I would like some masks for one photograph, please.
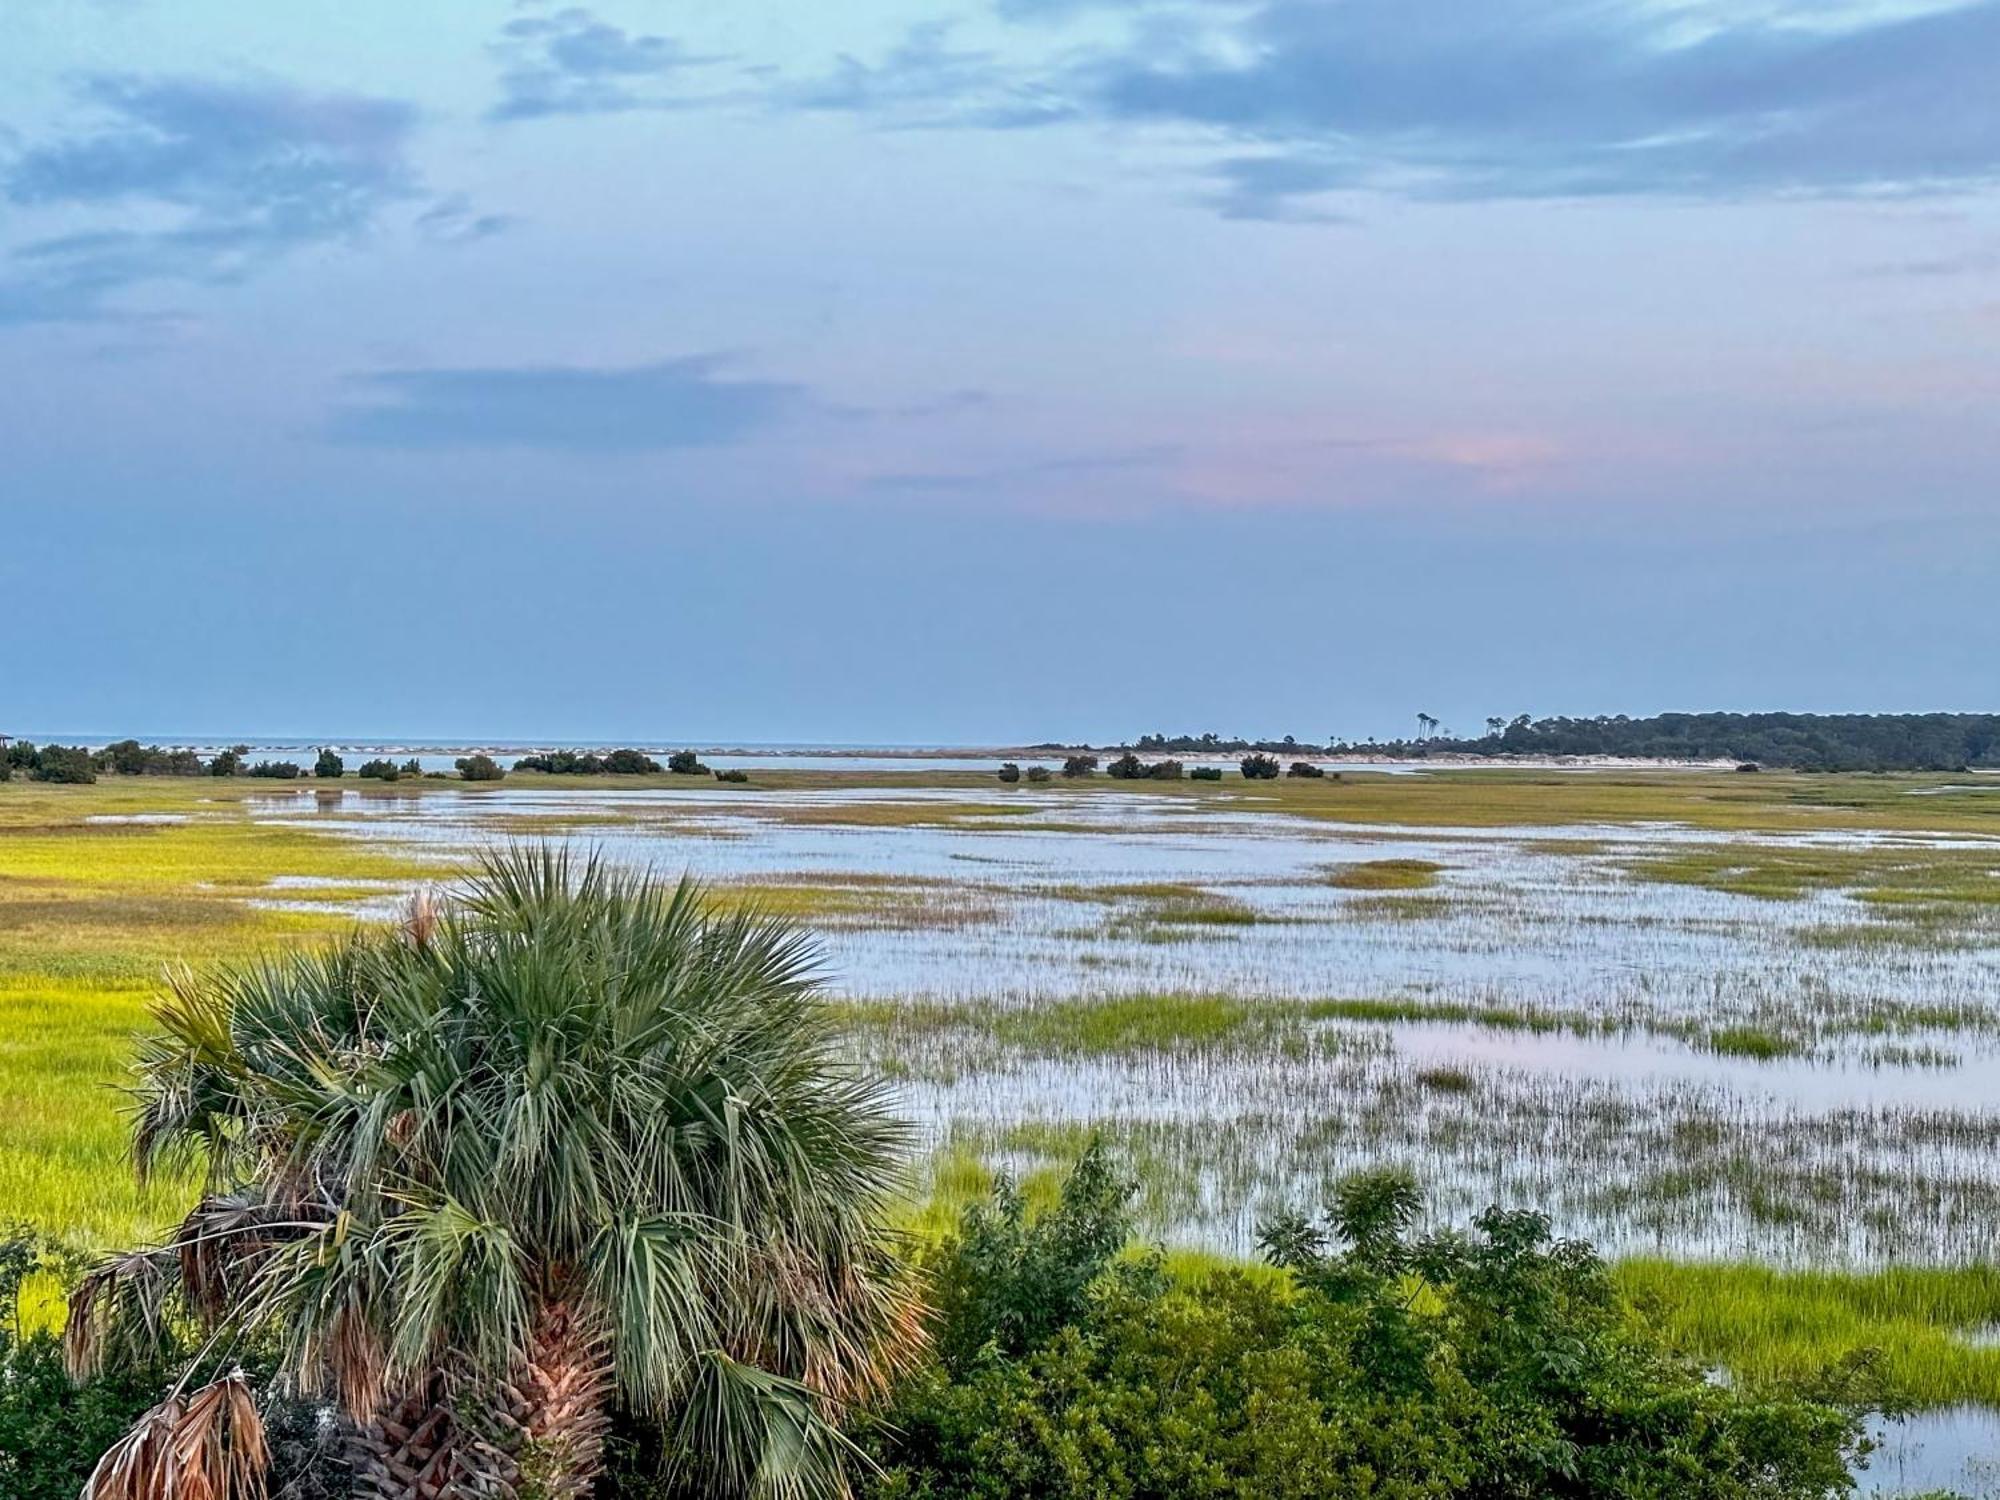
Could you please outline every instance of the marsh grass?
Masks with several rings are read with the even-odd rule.
[[[1807,1383],[1844,1358],[1866,1350],[1879,1351],[1881,1371],[1904,1400],[1922,1408],[1970,1402],[2000,1408],[2000,1348],[1979,1345],[1973,1334],[2000,1319],[2000,1267],[1896,1268],[1867,1272],[1788,1271],[1744,1264],[1698,1265],[1648,1259],[1623,1262],[1616,1269],[1617,1282],[1636,1312],[1685,1352],[1756,1386]]]
[[[1374,860],[1337,867],[1327,875],[1325,883],[1338,889],[1370,891],[1418,890],[1434,886],[1444,866],[1437,862],[1415,858]]]

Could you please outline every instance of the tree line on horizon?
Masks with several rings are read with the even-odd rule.
[[[2000,764],[2000,714],[1948,713],[1896,714],[1710,713],[1623,715],[1487,718],[1482,736],[1458,736],[1427,712],[1417,714],[1417,733],[1404,739],[1356,741],[1334,737],[1320,745],[1289,737],[1265,740],[1156,733],[1141,735],[1131,749],[1146,753],[1363,755],[1402,759],[1444,755],[1499,757],[1565,757],[1606,756],[1643,759],[1730,760],[1746,764],[1815,771],[1958,771]]]
[[[344,759],[331,748],[320,747],[310,769],[293,760],[248,761],[250,746],[242,744],[223,749],[206,759],[190,748],[141,745],[136,739],[124,739],[94,750],[86,746],[40,745],[21,739],[0,746],[0,782],[19,772],[34,781],[89,785],[101,774],[229,777],[238,775],[275,780],[340,779],[348,773]],[[622,748],[602,753],[564,750],[518,757],[511,769],[557,775],[711,774],[725,782],[747,782],[747,773],[733,769],[712,771],[691,749],[673,753],[664,765],[638,749]],[[447,772],[426,772],[417,757],[400,762],[378,757],[361,763],[354,773],[361,778],[392,782],[407,777],[447,777]],[[509,771],[490,755],[477,752],[454,761],[460,780],[499,781]]]

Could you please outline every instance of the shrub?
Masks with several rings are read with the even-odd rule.
[[[208,769],[210,775],[217,777],[227,777],[239,774],[243,768],[243,758],[247,751],[247,746],[236,746],[218,752],[210,761]]]
[[[290,780],[302,776],[302,768],[296,763],[288,761],[260,761],[248,769],[247,775],[254,778],[277,779]]]
[[[414,756],[407,759],[401,767],[402,773],[407,776],[420,776],[424,774],[420,760]]]
[[[107,769],[118,774],[129,775],[143,774],[147,768],[147,753],[134,738],[108,744],[95,758],[99,769]]]
[[[749,776],[744,770],[733,768],[714,771],[715,779],[719,782],[735,784],[742,784],[749,782]]]
[[[672,774],[706,774],[710,769],[701,763],[695,751],[691,750],[684,750],[671,754],[666,764],[666,769]]]
[[[1078,754],[1066,757],[1062,767],[1062,776],[1073,779],[1090,777],[1097,769],[1099,764],[1098,757],[1088,754]]]
[[[327,748],[320,748],[313,769],[313,776],[322,779],[340,779],[344,774],[344,763],[342,757]]]
[[[503,779],[506,773],[492,757],[483,753],[476,753],[470,756],[457,758],[455,765],[462,779],[469,782],[478,781],[497,781]]]
[[[366,779],[375,779],[390,782],[398,780],[403,773],[395,763],[387,759],[372,759],[361,764],[357,773],[359,777]]]
[[[91,753],[82,746],[43,746],[37,753],[32,779],[43,782],[73,784],[95,783],[97,776]]]
[[[1166,780],[1181,779],[1184,772],[1183,762],[1175,759],[1165,759],[1146,766],[1144,772],[1145,776],[1150,779]]]
[[[1019,764],[1012,762],[1003,762],[998,771],[998,778],[1001,782],[1010,784],[1020,782],[1022,773]]]
[[[1244,757],[1238,764],[1243,777],[1250,780],[1277,779],[1281,769],[1279,761],[1275,757],[1260,753],[1253,753]]]
[[[1114,779],[1128,780],[1142,778],[1148,774],[1150,768],[1143,763],[1135,753],[1128,751],[1110,762],[1106,767],[1106,774]]]
[[[1212,767],[1198,767],[1189,772],[1190,779],[1202,781],[1221,781],[1223,774],[1219,768]]]
[[[1028,768],[1025,774],[1027,781],[1031,783],[1047,783],[1053,778],[1049,767],[1037,765]]]
[[[662,769],[659,763],[651,757],[636,749],[623,748],[610,751],[603,759],[602,765],[604,772],[612,774],[657,774]],[[694,769],[704,769],[697,764]]]
[[[12,769],[32,771],[37,764],[38,754],[35,744],[28,741],[17,741],[6,747],[5,760]]]
[[[1409,1177],[1389,1171],[1341,1183],[1323,1220],[1291,1214],[1263,1227],[1262,1244],[1279,1277],[1228,1269],[1177,1280],[1156,1256],[1120,1257],[1134,1189],[1092,1148],[1049,1212],[1030,1220],[1011,1182],[968,1210],[958,1234],[936,1253],[936,1358],[862,1438],[881,1466],[863,1490],[875,1500],[1068,1500],[1196,1495],[1302,1500],[1359,1495],[1427,1500],[1541,1496],[1617,1500],[1673,1495],[1709,1500],[1820,1500],[1849,1490],[1848,1460],[1868,1449],[1861,1432],[1869,1378],[1846,1370],[1808,1396],[1771,1397],[1721,1384],[1662,1346],[1621,1307],[1603,1264],[1586,1245],[1553,1239],[1542,1216],[1488,1209],[1468,1231],[1413,1234],[1421,1199]]]
[[[1324,770],[1314,763],[1305,761],[1295,761],[1290,766],[1287,773],[1292,778],[1319,779],[1325,776]]]

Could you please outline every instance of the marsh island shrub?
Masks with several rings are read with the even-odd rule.
[[[1281,768],[1279,761],[1275,757],[1259,753],[1254,753],[1244,757],[1239,763],[1239,768],[1243,777],[1250,780],[1275,779],[1279,776]]]
[[[1295,778],[1316,779],[1323,778],[1325,773],[1321,767],[1309,761],[1294,761],[1289,768],[1287,775]]]
[[[1037,765],[1028,768],[1025,773],[1026,780],[1031,783],[1048,783],[1052,778],[1052,774],[1048,767]]]
[[[457,758],[455,766],[463,780],[470,782],[497,781],[503,779],[506,773],[493,758],[483,753],[477,753],[470,756]]]
[[[1098,769],[1099,761],[1098,756],[1087,754],[1066,756],[1062,768],[1062,775],[1066,778],[1076,779],[1089,777]]]
[[[268,761],[261,761],[250,767],[246,774],[251,777],[256,778],[290,780],[299,778],[303,774],[302,769],[297,763],[288,761]]]
[[[340,779],[344,774],[344,760],[330,749],[320,748],[313,769],[313,776],[322,779]]]
[[[1003,762],[997,772],[999,781],[1010,784],[1017,783],[1021,780],[1022,774],[1020,766],[1013,762]]]
[[[675,774],[707,774],[710,769],[700,761],[696,752],[692,750],[684,750],[672,753],[666,763],[666,771]]]
[[[394,762],[387,759],[377,758],[361,763],[356,774],[363,779],[375,779],[390,782],[400,779],[402,771]]]
[[[1220,768],[1212,767],[1197,767],[1188,773],[1189,779],[1201,781],[1222,781],[1223,774]]]

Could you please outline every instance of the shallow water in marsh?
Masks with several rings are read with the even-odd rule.
[[[513,837],[551,837],[615,860],[783,895],[825,932],[829,974],[840,995],[885,1003],[865,1046],[932,1133],[1031,1168],[1082,1126],[1103,1127],[1139,1160],[1159,1233],[1244,1250],[1259,1216],[1363,1162],[1408,1161],[1432,1187],[1437,1211],[1460,1216],[1496,1198],[1548,1205],[1564,1228],[1607,1245],[1817,1262],[1956,1261],[2000,1252],[2000,927],[1975,906],[1946,926],[1908,927],[1835,887],[1783,899],[1638,878],[1633,866],[1686,850],[1870,852],[2000,864],[2000,840],[1901,834],[1730,835],[1669,824],[1488,828],[1353,827],[1203,798],[1055,785],[1013,789],[611,790],[505,786],[459,795],[380,795],[307,787],[255,799],[253,816],[352,837],[465,855]],[[1062,1029],[996,1037],[991,1015],[1131,995],[1217,995],[1266,1004],[1216,1034],[1059,1040]],[[1402,888],[1352,889],[1356,868],[1394,859],[1442,866]],[[1335,997],[1392,1002],[1374,1021],[1312,1005]],[[366,891],[354,909],[385,913],[395,892]],[[278,888],[271,903],[310,901],[311,890]]]

